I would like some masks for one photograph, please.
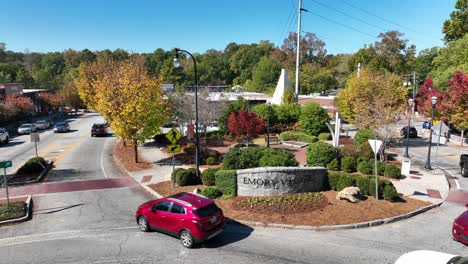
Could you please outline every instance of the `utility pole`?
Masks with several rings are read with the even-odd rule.
[[[416,74],[413,70],[413,86],[414,84],[413,91],[413,95],[412,99],[415,100],[416,90],[417,85],[416,82]],[[413,103],[412,106],[412,113],[414,116],[415,112],[415,103]]]
[[[361,63],[358,63],[357,70],[357,76],[359,79],[360,75],[361,67]]]
[[[297,40],[297,49],[296,54],[297,52],[296,63],[296,70],[295,87],[295,91],[294,96],[295,94],[295,101],[298,102],[299,90],[299,78],[300,54],[300,50],[301,22],[301,12],[303,11],[302,6],[302,0],[299,0],[298,9],[298,21]]]

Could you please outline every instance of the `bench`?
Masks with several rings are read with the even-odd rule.
[[[271,144],[279,144],[281,143],[278,137],[279,136],[270,136],[267,138],[266,136],[265,139],[265,145],[268,141],[268,138],[270,143]]]

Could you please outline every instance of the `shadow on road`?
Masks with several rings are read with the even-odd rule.
[[[199,245],[200,248],[217,248],[225,246],[242,240],[250,236],[254,229],[250,227],[240,223],[234,220],[229,219],[235,223],[227,225],[225,229],[221,234],[214,238]]]
[[[52,208],[40,209],[36,210],[38,209],[33,210],[35,211],[34,215],[45,214],[50,214],[62,211],[76,207],[84,205],[84,203],[79,203],[81,204],[77,204],[66,206],[56,207]]]
[[[4,147],[9,146],[7,147],[19,145],[24,143],[27,141],[11,141],[7,144],[1,144],[0,147],[6,146]]]

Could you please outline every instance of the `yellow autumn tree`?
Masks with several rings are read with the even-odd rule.
[[[80,67],[80,78],[75,82],[82,98],[85,102],[89,103],[108,120],[110,126],[117,136],[123,140],[132,142],[135,150],[135,162],[138,162],[137,147],[139,142],[142,142],[158,133],[161,125],[167,120],[169,113],[169,108],[166,100],[164,99],[159,79],[154,77],[150,76],[144,67],[144,61],[142,57],[138,56],[134,56],[125,61],[103,60],[96,62],[82,64]]]

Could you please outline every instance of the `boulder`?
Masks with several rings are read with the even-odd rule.
[[[359,199],[361,196],[360,189],[356,187],[346,187],[337,194],[336,199],[339,200],[345,199],[349,201],[349,202],[356,203],[360,201],[360,199]]]
[[[197,194],[201,194],[201,190],[199,188],[195,188],[197,189],[194,189],[193,193]]]

